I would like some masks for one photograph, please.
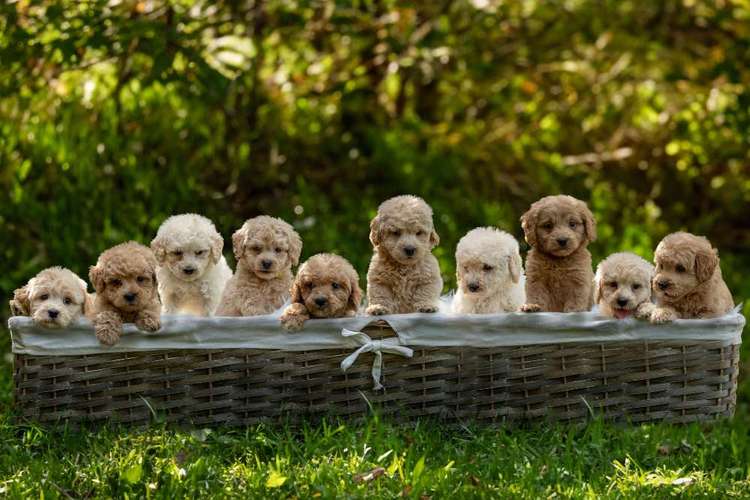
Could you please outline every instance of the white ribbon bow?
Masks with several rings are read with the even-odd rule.
[[[400,339],[396,337],[388,338],[381,340],[372,340],[366,333],[351,331],[344,328],[341,333],[345,337],[351,337],[362,346],[341,361],[341,368],[343,372],[346,372],[356,360],[361,353],[372,352],[375,354],[372,369],[372,376],[374,383],[373,390],[379,390],[384,388],[380,382],[382,371],[382,352],[401,355],[410,358],[413,356],[413,350],[407,347],[400,345]]]

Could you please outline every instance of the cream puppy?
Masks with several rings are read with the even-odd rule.
[[[183,214],[170,217],[163,222],[150,245],[159,263],[157,270],[158,290],[161,298],[163,314],[190,314],[202,316],[209,316],[214,314],[221,298],[222,292],[233,274],[222,253],[224,241],[212,222],[203,216],[194,214]]]
[[[495,228],[485,227],[470,230],[459,242],[455,253],[458,287],[453,303],[453,311],[457,313],[485,314],[517,311],[525,302],[524,277],[518,242],[509,234]]]
[[[30,316],[36,324],[49,328],[64,328],[82,315],[86,315],[90,317],[93,313],[93,297],[87,293],[87,284],[74,273],[66,268],[58,267],[51,267],[40,272],[23,287],[16,290],[10,304],[12,314],[16,316]]]
[[[655,307],[651,300],[651,281],[654,275],[654,267],[648,262],[637,255],[627,252],[621,252],[610,255],[598,264],[594,280],[595,300],[602,315],[619,319],[623,319],[633,316],[642,319],[648,318]]]

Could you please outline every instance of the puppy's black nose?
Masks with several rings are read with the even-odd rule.
[[[127,293],[123,295],[124,299],[128,302],[132,302],[136,299],[137,295],[136,293]]]
[[[556,240],[559,246],[562,247],[566,247],[569,240],[567,239],[569,238],[557,238]]]
[[[58,317],[59,313],[59,311],[55,309],[49,309],[48,312],[48,316],[52,319],[54,319]]]
[[[197,269],[190,267],[186,267],[188,268],[184,268],[183,271],[185,274],[189,275],[193,274],[196,270]]]
[[[626,298],[618,298],[617,301],[618,306],[623,307],[626,305],[627,305],[628,301]]]
[[[405,246],[403,250],[406,255],[411,257],[412,256],[415,254],[416,248],[417,247],[411,246]]]
[[[664,290],[666,290],[670,285],[668,281],[659,281],[658,284],[659,289]]]
[[[323,297],[319,297],[314,299],[315,304],[319,307],[321,307],[325,306],[328,302],[329,301],[325,298]]]
[[[477,292],[480,288],[479,284],[475,283],[471,283],[468,285],[468,289],[472,292]]]
[[[273,263],[271,260],[270,260],[265,259],[261,261],[262,268],[267,270],[270,269]]]

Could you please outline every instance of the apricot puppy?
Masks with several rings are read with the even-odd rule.
[[[160,319],[161,304],[158,296],[156,274],[157,262],[152,250],[133,241],[117,245],[107,250],[100,255],[96,265],[90,268],[89,277],[96,291],[94,325],[97,338],[104,345],[115,345],[122,334],[122,326],[124,322],[133,322],[139,330],[151,332],[159,330],[161,326]]]

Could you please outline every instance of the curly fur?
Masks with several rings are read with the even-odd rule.
[[[205,316],[214,315],[224,289],[232,273],[222,253],[224,241],[221,235],[210,220],[197,214],[183,214],[170,217],[163,222],[150,245],[159,263],[157,270],[158,290],[161,298],[163,314],[192,314]]]
[[[259,216],[246,221],[240,229],[235,232],[232,238],[234,252],[237,262],[236,272],[229,281],[223,293],[220,305],[215,314],[221,316],[249,316],[269,314],[284,305],[289,296],[290,287],[293,279],[292,268],[298,264],[302,249],[302,240],[290,224],[280,219],[267,216]]]
[[[334,254],[323,253],[315,255],[306,261],[299,269],[290,291],[292,303],[286,308],[280,319],[282,326],[288,330],[297,330],[301,329],[305,321],[311,318],[330,318],[355,316],[359,310],[362,294],[359,284],[359,277],[356,271],[348,261],[342,257]]]
[[[526,302],[521,310],[528,312],[548,311],[553,312],[589,311],[593,304],[593,276],[591,256],[586,247],[591,242],[596,240],[596,223],[592,214],[584,202],[567,195],[546,196],[532,204],[529,210],[520,218],[527,243],[532,247],[527,256],[526,267]]]
[[[96,291],[94,324],[96,335],[100,342],[106,345],[114,345],[121,336],[123,322],[134,322],[138,329],[151,332],[159,330],[161,326],[160,319],[161,304],[158,296],[156,271],[157,262],[152,250],[133,241],[117,245],[107,250],[100,255],[96,265],[90,268],[89,277]]]
[[[656,273],[653,279],[652,286],[657,306],[651,315],[651,321],[655,323],[668,322],[678,318],[688,319],[695,318],[710,318],[720,316],[730,311],[733,307],[733,298],[723,279],[717,251],[705,237],[699,236],[684,232],[678,232],[666,236],[658,245],[655,252]]]
[[[53,267],[42,270],[23,287],[16,290],[10,304],[12,314],[16,316],[30,316],[36,324],[49,328],[64,328],[82,315],[90,318],[93,313],[93,298],[87,291],[87,284],[73,272],[65,268],[59,267]]]
[[[368,314],[373,315],[418,312],[434,312],[438,310],[440,294],[443,284],[437,260],[430,251],[439,244],[439,238],[434,228],[431,207],[423,200],[415,196],[404,195],[392,198],[382,203],[370,225],[370,240],[374,249],[367,276]]]
[[[649,317],[654,307],[651,301],[651,281],[654,275],[654,266],[639,256],[628,252],[622,252],[610,255],[599,263],[594,280],[595,300],[602,315],[619,319],[624,319],[631,316],[642,318]]]
[[[455,256],[456,262],[458,289],[453,301],[453,311],[457,313],[481,314],[517,311],[525,301],[523,269],[517,241],[509,234],[496,228],[486,227],[470,230],[458,243]]]

